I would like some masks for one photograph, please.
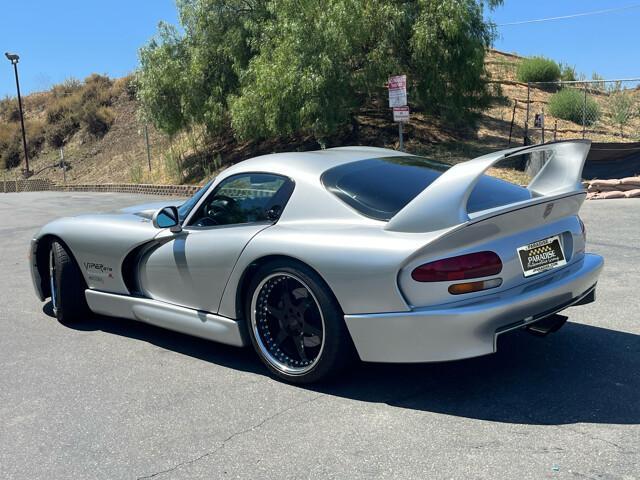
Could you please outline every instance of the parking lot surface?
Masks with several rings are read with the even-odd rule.
[[[315,478],[544,479],[640,479],[640,200],[591,201],[584,204],[582,215],[588,230],[588,250],[604,255],[606,262],[595,304],[568,309],[569,323],[558,332],[542,339],[520,331],[500,339],[498,354],[464,361],[424,365],[359,365],[333,384],[302,388],[272,380],[250,349],[236,349],[123,319],[95,318],[70,329],[52,318],[49,305],[40,303],[33,292],[26,259],[29,239],[45,223],[57,217],[89,211],[106,211],[159,198],[117,194],[41,192],[0,195],[0,479],[121,479]]]

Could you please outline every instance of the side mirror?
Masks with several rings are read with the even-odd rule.
[[[155,212],[152,218],[152,223],[154,227],[159,229],[170,228],[170,231],[174,233],[179,233],[182,229],[180,224],[178,211],[177,207],[173,206],[168,206],[161,209]]]

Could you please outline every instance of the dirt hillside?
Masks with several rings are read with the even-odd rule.
[[[284,137],[261,142],[237,142],[231,137],[207,144],[198,131],[192,131],[171,139],[147,126],[152,167],[149,171],[143,122],[139,121],[136,100],[123,88],[108,106],[113,113],[113,121],[105,136],[95,136],[79,131],[65,141],[64,155],[69,167],[66,172],[66,183],[200,183],[225,166],[255,155],[280,151],[317,149],[321,147],[312,137]],[[415,112],[405,130],[405,144],[407,151],[431,155],[454,163],[493,150],[522,144],[527,106],[527,86],[516,81],[516,68],[522,57],[492,50],[486,61],[492,82],[499,93],[492,107],[481,113],[475,125],[464,128],[451,129],[433,118]],[[372,107],[357,114],[355,124],[336,135],[326,146],[360,144],[398,148],[397,125],[393,123],[385,106]],[[533,88],[530,97],[530,123],[535,113],[546,111],[546,140],[582,137],[582,127],[571,122],[555,119],[549,115],[546,106],[553,91]],[[63,171],[59,166],[60,150],[45,145],[40,154],[31,159],[30,166],[38,178],[47,178],[60,183],[64,181]],[[31,94],[25,98],[26,119],[36,123],[45,121],[48,104],[52,101],[53,92]],[[601,141],[614,140],[620,136],[614,124],[609,121],[604,121],[590,127],[589,138]],[[588,93],[600,104],[606,120],[608,93],[593,90]],[[4,171],[5,178],[16,178],[22,166]],[[505,171],[503,176],[515,181],[521,181],[517,173]],[[627,129],[640,132],[637,119]],[[540,130],[530,130],[532,137],[540,134]]]

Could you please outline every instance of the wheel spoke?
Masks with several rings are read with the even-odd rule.
[[[285,308],[295,307],[295,299],[293,295],[293,290],[290,285],[290,278],[286,276],[285,283],[285,290],[283,298],[284,298],[285,304]]]
[[[282,319],[282,318],[284,314],[284,310],[277,307],[275,307],[271,305],[267,305],[266,308],[267,308],[267,312],[274,317],[279,320]]]
[[[300,335],[294,338],[294,340],[295,346],[299,356],[302,361],[307,361],[307,358],[306,353],[304,349],[304,339],[303,335]]]
[[[312,299],[308,297],[303,299],[296,305],[296,306],[301,315],[305,316],[304,315],[307,310],[314,305],[314,303]]]
[[[321,329],[318,328],[314,326],[307,322],[305,322],[302,329],[305,334],[312,336],[316,336],[320,337],[322,333]]]
[[[281,346],[282,344],[289,336],[285,330],[284,329],[280,331],[276,337],[275,342],[276,346]]]

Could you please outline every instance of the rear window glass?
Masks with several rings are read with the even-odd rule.
[[[397,156],[357,161],[337,166],[326,171],[322,177],[322,182],[327,189],[362,215],[379,220],[387,221],[405,206],[452,165],[422,157],[412,156]],[[510,183],[485,175],[480,180],[471,195],[467,207],[469,213],[487,209],[521,200],[530,198],[529,192],[525,189]]]

